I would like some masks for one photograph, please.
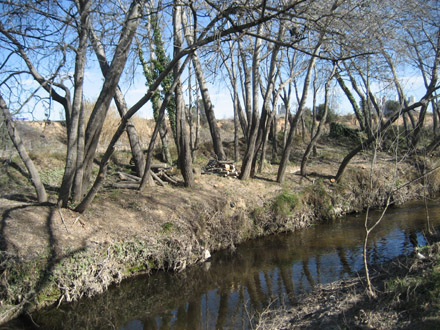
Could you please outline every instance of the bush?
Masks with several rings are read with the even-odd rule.
[[[274,198],[272,206],[272,211],[277,215],[286,217],[291,216],[293,211],[298,204],[299,203],[299,199],[297,195],[296,194],[292,192],[285,191]]]
[[[338,116],[334,109],[328,108],[326,120],[326,123],[331,123],[335,122],[338,118]],[[317,106],[316,111],[316,118],[319,122],[321,120],[324,113],[325,105],[323,104],[321,104]]]

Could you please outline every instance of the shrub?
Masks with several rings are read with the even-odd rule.
[[[328,108],[326,120],[326,123],[331,123],[335,122],[338,118],[338,116],[335,110],[331,108]],[[325,104],[321,104],[316,107],[316,118],[319,122],[320,121],[324,113]]]
[[[274,198],[272,205],[272,211],[278,216],[284,216],[286,217],[291,216],[293,211],[298,204],[299,203],[299,199],[297,195],[295,193],[287,191],[283,192]]]

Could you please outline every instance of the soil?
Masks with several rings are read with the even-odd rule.
[[[371,152],[365,152],[354,158],[343,180],[336,184],[332,178],[340,162],[354,142],[324,138],[318,146],[318,156],[312,159],[307,169],[309,175],[305,178],[298,174],[298,165],[304,146],[300,138],[287,172],[286,183],[282,185],[275,183],[277,165],[266,165],[263,172],[254,179],[246,181],[215,175],[197,174],[195,188],[189,189],[179,186],[151,187],[142,192],[133,190],[112,188],[111,183],[117,180],[116,172],[129,170],[129,157],[123,150],[114,157],[106,187],[100,192],[90,208],[83,214],[55,207],[56,193],[62,174],[64,146],[62,125],[58,123],[23,125],[22,134],[32,139],[31,156],[40,170],[51,199],[47,204],[36,204],[35,194],[26,177],[24,168],[15,154],[2,155],[0,195],[0,271],[3,290],[0,294],[0,324],[22,313],[48,304],[66,302],[100,293],[111,284],[133,275],[158,269],[180,271],[195,263],[205,261],[213,251],[233,247],[243,241],[264,235],[301,229],[314,223],[350,212],[360,212],[367,206],[382,206],[391,190],[393,202],[399,203],[426,195],[426,187],[420,180],[401,189],[393,189],[398,185],[412,180],[418,176],[418,166],[404,161],[396,163],[393,155],[379,153],[374,167],[371,171]],[[297,195],[296,202],[286,210],[277,206],[276,197],[287,191]],[[434,173],[428,181],[428,191],[437,193],[440,181]],[[210,151],[200,152],[196,166],[200,169],[208,162]],[[312,315],[327,313],[324,309],[302,310],[298,315]],[[354,282],[334,284],[350,290],[356,286]],[[423,164],[429,168],[435,167],[435,160],[428,160]],[[232,126],[224,123],[223,128]],[[352,300],[360,299],[353,295]],[[326,300],[331,301],[328,294]]]

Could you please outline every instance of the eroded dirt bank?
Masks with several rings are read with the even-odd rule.
[[[414,166],[402,163],[397,167],[389,167],[388,159],[384,159],[375,166],[372,178],[367,162],[359,162],[351,167],[342,181],[337,184],[330,179],[331,168],[320,162],[314,165],[321,174],[302,178],[292,168],[288,178],[289,183],[281,186],[273,181],[275,173],[267,173],[264,179],[245,181],[211,175],[203,175],[197,178],[196,188],[162,187],[152,188],[142,193],[126,190],[106,189],[94,202],[92,208],[82,215],[66,209],[58,209],[51,205],[38,205],[26,199],[26,195],[4,195],[0,201],[2,216],[0,228],[2,240],[1,277],[2,286],[0,312],[0,322],[5,322],[21,313],[50,304],[72,301],[84,296],[92,296],[105,290],[110,284],[119,282],[124,278],[157,269],[179,271],[197,262],[202,262],[212,253],[219,249],[232,248],[243,241],[265,235],[302,229],[316,222],[336,217],[345,213],[361,211],[367,206],[380,207],[391,193],[393,203],[401,203],[438,191],[438,180],[435,172],[424,181],[418,180],[400,189],[396,188],[418,177],[419,173]]]

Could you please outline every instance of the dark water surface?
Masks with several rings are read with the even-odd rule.
[[[306,292],[318,284],[323,284],[356,275],[362,268],[362,245],[365,234],[364,227],[365,214],[344,217],[330,224],[321,224],[297,233],[278,235],[251,241],[240,245],[234,252],[226,251],[215,253],[209,262],[195,266],[179,274],[159,273],[149,276],[141,276],[127,280],[97,297],[62,306],[58,309],[45,310],[33,315],[34,321],[44,329],[199,329],[248,328],[255,312],[261,311],[269,305],[274,308],[296,302],[300,294]],[[412,252],[414,246],[427,244],[424,236],[427,226],[426,211],[428,211],[431,226],[440,227],[440,202],[430,202],[426,210],[424,203],[417,202],[389,209],[385,217],[370,239],[369,258],[371,263],[384,262],[396,256]],[[370,212],[371,218],[378,218],[381,212]]]

